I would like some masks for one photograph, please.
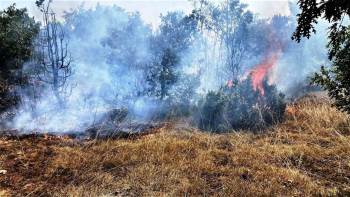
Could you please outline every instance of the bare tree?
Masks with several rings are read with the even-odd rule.
[[[38,79],[43,82],[50,85],[55,96],[60,105],[63,105],[63,100],[67,92],[67,80],[72,74],[71,64],[72,60],[67,48],[68,43],[65,39],[65,35],[63,29],[61,25],[56,19],[56,15],[50,7],[52,1],[50,0],[45,4],[44,0],[36,1],[36,3],[42,13],[43,19],[43,27],[40,33],[38,41],[38,49],[37,60],[39,64],[37,72]]]

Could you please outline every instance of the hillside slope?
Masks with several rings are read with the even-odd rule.
[[[306,98],[293,105],[289,105],[286,114],[286,121],[270,129],[264,134],[252,134],[248,132],[225,134],[210,134],[174,124],[169,124],[144,136],[125,139],[98,141],[77,141],[69,138],[50,136],[28,136],[21,138],[2,137],[0,141],[0,170],[7,170],[0,175],[0,196],[119,196],[308,196],[312,195],[331,196],[343,196],[350,195],[350,122],[348,117],[330,106],[327,101],[313,98]]]

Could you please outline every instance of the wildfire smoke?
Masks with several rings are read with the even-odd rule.
[[[255,91],[259,91],[261,95],[264,95],[264,91],[263,82],[264,80],[275,65],[278,60],[280,52],[275,52],[265,57],[262,62],[258,64],[250,71],[250,76],[251,74],[253,88]]]

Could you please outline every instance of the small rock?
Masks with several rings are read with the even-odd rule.
[[[0,175],[5,175],[7,172],[7,170],[0,170]]]

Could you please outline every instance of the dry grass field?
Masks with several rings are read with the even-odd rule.
[[[285,121],[269,129],[263,134],[254,134],[244,131],[227,134],[213,134],[202,132],[177,124],[170,123],[143,136],[135,136],[128,139],[79,141],[65,137],[45,136],[6,137],[0,138],[0,170],[7,170],[0,173],[0,196],[350,196],[350,120],[346,115],[331,107],[327,100],[309,97],[288,106]]]

